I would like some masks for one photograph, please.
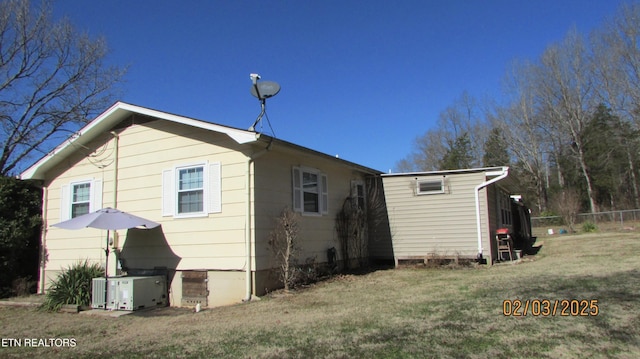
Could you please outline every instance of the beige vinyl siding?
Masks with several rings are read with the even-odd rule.
[[[321,157],[301,154],[295,151],[274,146],[272,150],[261,157],[256,162],[255,177],[255,243],[254,250],[257,270],[268,269],[274,265],[267,244],[269,234],[274,227],[275,220],[286,206],[292,210],[293,204],[293,198],[292,167],[305,167],[315,169],[327,175],[328,181],[328,213],[321,215],[299,214],[299,230],[300,250],[297,257],[300,263],[304,263],[306,259],[315,258],[316,263],[325,263],[327,259],[327,250],[334,246],[338,251],[338,260],[342,259],[343,255],[340,251],[340,245],[335,230],[335,219],[337,214],[341,209],[345,199],[350,196],[351,180],[364,180],[363,174],[349,167]]]
[[[433,255],[450,257],[461,256],[475,258],[478,252],[477,239],[475,203],[474,191],[476,186],[485,180],[484,173],[463,173],[465,174],[445,175],[444,180],[444,193],[416,195],[415,185],[417,180],[443,179],[443,175],[421,176],[383,176],[384,187],[393,241],[393,249],[396,259]],[[481,206],[481,220],[483,228],[487,228],[486,190],[482,189],[479,194]],[[489,250],[488,244],[483,234],[483,246],[485,251]]]
[[[205,270],[209,273],[209,306],[236,303],[245,296],[245,272],[249,265],[252,271],[254,293],[261,294],[272,281],[269,271],[274,266],[266,244],[275,219],[284,207],[292,207],[292,167],[299,166],[314,168],[328,176],[329,212],[323,215],[301,215],[300,220],[301,251],[298,256],[300,263],[311,257],[319,263],[326,262],[326,250],[331,247],[340,248],[335,232],[335,216],[350,193],[352,180],[364,180],[364,174],[346,163],[285,144],[277,144],[263,153],[265,142],[240,145],[224,134],[163,120],[149,121],[118,129],[118,144],[117,204],[114,200],[115,138],[107,131],[46,172],[45,186],[48,192],[47,216],[49,225],[60,222],[61,187],[82,180],[101,180],[102,187],[102,207],[113,207],[161,223],[160,227],[150,230],[120,230],[118,244],[125,267],[140,269],[163,267],[176,271],[170,284],[171,305],[180,305],[181,288],[180,271]],[[188,218],[167,215],[163,208],[163,196],[167,189],[164,173],[177,167],[220,163],[220,181],[221,211]],[[88,259],[103,265],[105,260],[104,250],[107,232],[90,228],[73,231],[48,226],[45,236],[49,258],[45,270],[48,281],[62,269],[80,260]],[[251,261],[247,263],[245,246],[248,204],[250,211]],[[115,274],[115,255],[109,255],[110,276]],[[248,170],[249,156],[262,152]],[[247,190],[247,171],[251,173]]]
[[[245,201],[244,169],[247,157],[237,149],[239,145],[225,135],[165,121],[153,121],[140,125],[135,125],[122,129],[119,135],[118,182],[118,209],[161,223],[161,230],[175,256],[180,258],[177,269],[205,268],[215,270],[243,270],[245,265],[244,255]],[[220,162],[222,181],[221,186],[222,212],[196,218],[183,218],[163,217],[161,212],[162,194],[162,171],[175,166],[206,162]],[[60,188],[73,181],[96,178],[102,180],[103,192],[103,207],[113,207],[113,167],[114,140],[112,134],[106,133],[85,147],[92,150],[79,149],[78,153],[49,172],[46,177],[55,179],[46,184],[49,192],[49,200],[47,217],[49,226],[60,221]],[[59,270],[79,260],[89,259],[103,264],[106,232],[90,228],[75,231],[49,227],[46,236],[49,259],[46,270]],[[120,230],[120,247],[126,242],[127,230]],[[102,154],[90,160],[86,157],[96,148]],[[162,259],[158,258],[154,266],[163,266]],[[128,252],[130,257],[138,253]],[[108,265],[114,269],[114,262]]]

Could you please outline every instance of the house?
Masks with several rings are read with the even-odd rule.
[[[327,251],[337,246],[337,260],[343,259],[335,229],[335,221],[347,198],[356,198],[366,192],[366,179],[381,175],[378,171],[259,133],[215,124],[125,103],[119,101],[21,174],[21,178],[39,180],[43,189],[43,215],[46,229],[41,236],[46,253],[41,268],[40,292],[45,291],[51,281],[65,268],[80,260],[105,263],[106,231],[90,228],[74,231],[60,229],[49,225],[105,207],[113,207],[159,223],[159,227],[150,230],[134,229],[117,231],[109,241],[110,252],[109,276],[124,273],[147,274],[168,273],[169,299],[172,306],[215,306],[240,302],[279,286],[267,241],[276,219],[286,207],[298,212],[301,243],[300,262],[309,258],[318,263],[328,262]]]
[[[509,167],[492,167],[443,171],[388,174],[383,174],[382,178],[392,241],[391,251],[386,254],[393,257],[396,266],[406,263],[422,262],[431,259],[479,259],[490,264],[499,259],[496,245],[495,236],[497,228],[508,228],[510,232],[523,235],[516,236],[518,247],[525,247],[531,239],[528,224],[528,209],[526,213],[527,217],[520,220],[525,208],[520,202],[519,206],[511,196],[517,188],[517,183],[509,175]]]

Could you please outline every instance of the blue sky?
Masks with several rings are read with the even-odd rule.
[[[465,91],[479,99],[487,97],[499,99],[501,81],[510,62],[517,59],[536,59],[549,44],[561,40],[573,26],[584,35],[614,14],[622,0],[538,0],[362,1],[340,0],[291,1],[119,0],[57,0],[53,2],[54,16],[66,16],[81,30],[106,37],[111,51],[108,62],[129,66],[120,100],[142,106],[235,127],[248,129],[260,111],[259,101],[250,95],[250,73],[259,73],[263,80],[277,81],[283,90],[267,102],[267,114],[276,137],[386,172],[411,152],[414,139],[434,126],[439,114]],[[262,130],[271,132],[266,122]]]

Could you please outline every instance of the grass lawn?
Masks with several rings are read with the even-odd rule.
[[[168,358],[315,358],[640,358],[640,233],[596,233],[541,238],[543,245],[538,254],[517,264],[458,268],[383,270],[363,275],[341,276],[290,295],[275,294],[253,303],[217,308],[195,313],[185,310],[168,308],[138,313],[116,318],[57,313],[43,313],[30,308],[0,307],[0,339],[39,338],[74,338],[76,347],[0,347],[0,357],[15,357]],[[553,305],[556,300],[597,300],[597,315],[579,316],[596,313],[594,307],[584,310],[582,302],[575,302],[574,309],[560,301],[555,315],[534,305],[545,298]],[[526,316],[503,315],[503,301],[518,299],[529,304]],[[568,316],[561,316],[562,306]]]

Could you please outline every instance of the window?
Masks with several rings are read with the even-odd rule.
[[[221,212],[221,167],[220,163],[204,163],[177,166],[171,169],[164,170],[162,174],[162,216],[187,217],[207,216],[210,213],[216,213]]]
[[[71,215],[71,218],[73,218],[86,214],[90,213],[90,204],[91,182],[76,184],[72,185]]]
[[[511,226],[513,222],[511,207],[511,197],[506,193],[498,189],[498,207],[499,215],[500,227]]]
[[[303,206],[304,212],[314,212],[316,213],[320,211],[319,194],[319,190],[318,175],[314,173],[306,172],[302,172],[302,182],[303,190],[302,188],[303,198]]]
[[[178,196],[177,205],[179,214],[186,213],[199,213],[203,212],[204,204],[204,180],[203,176],[204,170],[203,166],[184,169],[180,169],[178,172]]]
[[[440,194],[444,193],[444,184],[442,179],[437,179],[435,180],[416,180],[416,190],[418,195],[429,194]]]
[[[60,200],[61,198],[60,209],[60,221],[66,220],[90,213],[102,208],[102,180],[96,179],[90,179],[88,180],[74,181],[61,187]]]
[[[293,167],[293,210],[305,214],[324,214],[328,213],[328,187],[327,176],[317,170],[308,168]]]
[[[365,211],[366,201],[365,189],[363,181],[357,180],[353,180],[351,186],[351,197],[353,201],[355,206],[359,209]]]

